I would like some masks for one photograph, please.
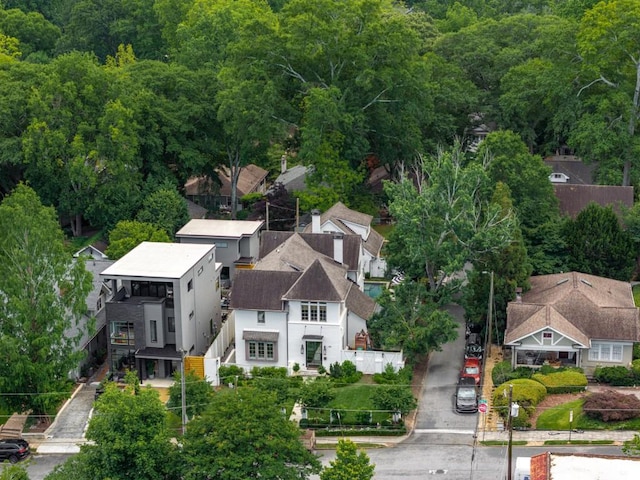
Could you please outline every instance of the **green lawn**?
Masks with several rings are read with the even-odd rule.
[[[379,233],[380,233],[386,240],[393,229],[394,229],[395,225],[391,224],[382,224],[380,225],[373,225],[374,230],[375,230]]]
[[[572,427],[577,428],[578,418],[582,416],[582,409],[583,399],[578,399],[549,409],[543,412],[539,417],[536,424],[536,429],[547,430],[568,430],[570,426],[569,423],[569,419],[570,411],[573,410],[574,419]]]
[[[573,410],[573,423],[572,425],[574,429],[594,430],[640,430],[640,419],[634,419],[626,421],[612,422],[604,422],[590,418],[582,413],[582,409],[583,399],[578,399],[549,409],[542,413],[539,417],[536,424],[536,429],[543,430],[567,430],[570,428],[569,421],[570,411]]]
[[[374,409],[374,406],[371,400],[371,396],[374,391],[375,385],[369,384],[364,384],[359,382],[352,385],[345,386],[336,389],[336,397],[328,405],[329,408],[338,408],[348,410],[361,410]]]

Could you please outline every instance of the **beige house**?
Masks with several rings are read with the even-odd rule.
[[[640,341],[640,322],[639,309],[635,306],[630,283],[577,272],[570,272],[530,277],[531,289],[507,305],[507,325],[504,344],[512,349],[512,367],[527,366],[537,367],[545,364],[577,366],[583,368],[587,375],[591,375],[597,366],[628,366],[632,360],[633,343]]]

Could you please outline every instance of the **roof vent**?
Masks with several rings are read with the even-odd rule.
[[[580,279],[582,283],[583,283],[591,287],[593,287],[593,285],[588,281],[584,279]]]
[[[570,278],[565,278],[560,280],[559,280],[556,285],[560,285],[567,282],[569,279]]]

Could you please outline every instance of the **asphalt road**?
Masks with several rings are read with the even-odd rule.
[[[500,480],[505,478],[507,462],[507,447],[479,447],[474,451],[473,447],[460,445],[427,445],[425,435],[418,434],[411,437],[408,441],[393,448],[370,449],[366,450],[371,462],[375,464],[375,480],[419,479],[464,480]],[[621,448],[609,446],[597,447],[564,447],[557,447],[556,451],[588,453],[608,455],[622,455]],[[531,456],[548,451],[550,447],[514,447],[512,461],[514,467],[517,456]],[[321,456],[322,465],[328,465],[335,457],[335,451],[322,451]]]
[[[442,351],[432,353],[429,360],[426,382],[423,387],[419,410],[416,419],[415,432],[420,435],[426,435],[431,444],[462,444],[472,445],[478,414],[457,414],[454,409],[454,399],[455,389],[464,358],[464,347],[465,343],[464,330],[464,310],[459,305],[451,305],[447,308],[459,325],[457,340],[443,346]]]

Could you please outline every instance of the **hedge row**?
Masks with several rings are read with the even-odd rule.
[[[407,428],[403,425],[395,428],[388,428],[390,427],[382,428],[346,429],[325,429],[315,430],[316,437],[339,436],[401,436],[407,433]]]
[[[531,376],[532,380],[538,381],[546,387],[547,393],[552,394],[571,393],[583,391],[586,389],[588,381],[584,373],[577,370],[566,370],[548,374],[536,373]]]
[[[640,361],[634,359],[631,370],[623,366],[600,367],[596,367],[594,374],[595,380],[602,383],[606,383],[612,386],[631,386],[640,384]]]
[[[516,403],[520,406],[518,417],[513,418],[513,427],[530,427],[529,419],[535,410],[536,405],[542,401],[546,396],[547,390],[545,386],[537,381],[529,379],[515,379],[498,386],[495,390],[493,396],[493,407],[504,419],[508,418],[509,414],[508,406],[509,404],[509,393],[510,385],[513,385],[512,396],[512,401]]]

